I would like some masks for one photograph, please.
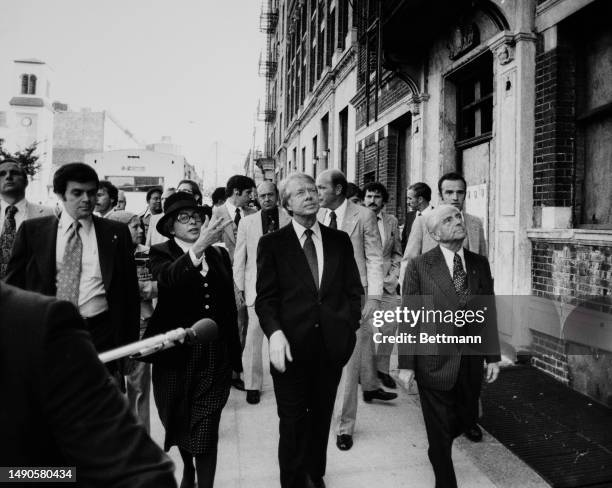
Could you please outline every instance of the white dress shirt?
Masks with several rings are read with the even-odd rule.
[[[229,200],[230,199],[226,200],[225,204],[231,219],[233,222],[236,216],[236,209],[238,208],[240,215],[241,219],[242,218],[244,217],[244,213],[242,209],[233,205],[233,204],[229,202]]]
[[[344,199],[343,203],[337,208],[333,210],[336,215],[337,229],[341,230],[347,208],[347,204],[348,200]],[[332,209],[326,209],[325,217],[323,223],[324,225],[329,226],[331,219],[331,215]]]
[[[82,242],[81,273],[80,277],[78,307],[82,317],[93,317],[109,309],[101,271],[96,233],[92,217],[78,220],[81,226],[78,232]],[[64,254],[68,239],[70,227],[74,221],[67,212],[63,211],[59,220],[56,247],[56,268],[58,274],[62,267]]]
[[[316,222],[310,229],[313,231],[312,238],[315,248],[318,264],[318,272],[319,286],[320,288],[323,272],[323,267],[324,259],[322,238],[321,231],[319,224]],[[307,228],[298,223],[295,219],[292,219],[292,224],[300,243],[303,249],[307,237],[305,232]]]
[[[200,270],[200,274],[204,277],[206,277],[209,268],[206,262],[204,253],[200,258],[197,258],[195,254],[192,249],[191,249],[194,243],[190,243],[182,240],[174,236],[174,240],[179,247],[186,253],[188,253],[194,266],[197,267],[201,265],[202,269]]]
[[[452,251],[440,245],[440,248],[442,252],[447,266],[450,272],[451,277],[453,277],[454,264],[454,260],[455,252]],[[462,246],[457,253],[460,257],[462,262],[463,268],[467,275],[467,270],[465,262],[464,252],[464,248]]]
[[[18,230],[21,224],[26,218],[27,208],[26,199],[24,198],[18,202],[13,205],[18,209],[14,216],[16,225],[16,230]],[[0,199],[0,232],[2,231],[6,214],[6,210],[10,205],[2,199]]]

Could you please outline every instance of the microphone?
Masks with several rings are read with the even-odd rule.
[[[206,318],[198,321],[191,327],[187,328],[178,328],[171,331],[113,349],[99,354],[99,358],[101,362],[106,363],[128,356],[135,359],[152,354],[156,352],[170,348],[180,344],[196,344],[215,340],[218,334],[218,327],[215,321]]]

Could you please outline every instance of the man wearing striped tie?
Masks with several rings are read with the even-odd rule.
[[[453,488],[457,486],[451,455],[453,440],[471,424],[473,411],[479,396],[483,375],[489,383],[498,377],[500,360],[493,283],[487,258],[463,248],[466,229],[460,210],[454,206],[442,205],[431,211],[426,217],[426,230],[439,245],[408,262],[403,287],[403,310],[427,313],[427,318],[399,324],[402,332],[413,335],[413,343],[403,342],[398,347],[399,380],[407,387],[416,379],[429,443],[428,455],[436,477],[436,488]]]
[[[77,306],[91,334],[94,345],[99,352],[138,340],[140,315],[138,283],[129,230],[125,224],[93,216],[99,180],[94,168],[82,163],[69,163],[56,170],[53,181],[54,191],[63,204],[63,210],[58,220],[54,215],[25,221],[18,231],[7,270],[6,283],[71,302]],[[118,364],[110,363],[107,368],[122,383]]]

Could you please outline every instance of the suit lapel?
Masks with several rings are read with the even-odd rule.
[[[106,227],[103,219],[93,216],[93,222],[97,240],[99,261],[103,282],[106,291],[110,290],[110,286],[113,272],[113,257],[115,250],[118,237],[116,233],[104,228]]]
[[[36,249],[34,253],[41,275],[45,281],[52,283],[52,289],[55,289],[56,277],[56,249],[58,228],[59,220],[55,218],[50,218],[41,222],[37,234],[46,238],[35,241]]]
[[[391,219],[389,214],[383,212],[382,214],[384,231],[385,233],[385,244],[383,250],[383,255],[390,251],[390,249],[393,245],[394,235],[393,237],[392,232]]]
[[[466,271],[468,282],[468,287],[471,294],[475,294],[479,289],[479,285],[477,277],[477,264],[473,258],[472,253],[468,250],[464,248],[464,254],[466,265]]]
[[[332,283],[333,285],[333,280],[338,264],[338,259],[332,259],[333,256],[338,256],[338,254],[334,248],[335,243],[329,234],[329,230],[324,226],[320,226],[322,239],[324,260],[323,267],[323,271],[319,293],[322,297]]]
[[[451,275],[439,246],[438,246],[427,254],[427,262],[430,268],[430,275],[433,282],[454,304],[458,304],[458,299]]]
[[[345,232],[350,236],[354,229],[357,224],[359,215],[359,210],[356,205],[349,201],[347,201],[347,206],[342,224],[341,230]]]

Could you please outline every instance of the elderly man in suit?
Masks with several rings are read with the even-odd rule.
[[[451,172],[444,175],[438,181],[439,196],[442,204],[452,205],[460,211],[465,224],[466,236],[463,244],[468,250],[487,257],[487,245],[484,233],[483,224],[481,219],[463,211],[466,194],[467,183],[461,174]],[[423,215],[415,219],[402,260],[400,275],[400,283],[403,283],[404,271],[409,260],[434,248],[437,244],[426,228],[426,219]],[[472,424],[466,428],[465,434],[467,438],[474,442],[479,442],[482,438],[482,432],[478,424],[478,405],[477,403],[472,416]]]
[[[450,323],[438,320],[432,323],[403,324],[401,328],[415,336],[414,344],[401,344],[399,357],[400,379],[407,386],[416,378],[429,444],[428,454],[434,471],[438,488],[453,488],[457,486],[451,455],[453,439],[467,429],[472,421],[472,412],[479,396],[485,363],[487,382],[495,381],[499,372],[499,342],[497,330],[493,283],[487,259],[463,247],[466,235],[465,221],[458,208],[443,204],[427,216],[427,229],[437,246],[408,263],[403,288],[403,306],[411,310],[439,311],[446,316],[450,310],[455,320]],[[482,313],[482,322],[474,321],[474,327],[461,317],[469,317],[468,311],[475,317]],[[461,344],[479,343],[469,341],[470,337],[482,339],[482,346],[472,348]]]
[[[94,168],[82,163],[71,163],[58,168],[53,179],[54,191],[63,203],[63,211],[59,219],[53,216],[29,220],[23,223],[17,235],[8,267],[6,282],[18,287],[67,300],[76,305],[84,318],[98,351],[103,351],[138,340],[140,311],[138,282],[129,228],[124,224],[93,216],[99,180]],[[114,362],[107,365],[110,372],[123,384],[119,365]]]
[[[28,179],[26,172],[16,159],[5,159],[0,162],[0,280],[6,276],[6,270],[18,229],[25,220],[41,217],[54,215],[53,209],[35,204],[26,200],[25,195]]]
[[[357,345],[349,362],[345,368],[338,395],[340,403],[336,446],[341,450],[347,450],[352,447],[358,400],[358,383],[361,383],[364,401],[370,402],[374,399],[386,401],[396,398],[397,394],[384,391],[377,376],[374,355],[374,346],[371,319],[373,313],[379,306],[383,291],[384,278],[383,273],[382,242],[374,212],[362,206],[354,204],[346,199],[347,181],[342,171],[334,169],[323,171],[317,179],[317,188],[319,192],[319,201],[322,208],[319,212],[319,221],[330,228],[344,231],[349,235],[365,295],[365,304],[363,308],[361,326],[357,334]]]
[[[278,207],[278,191],[276,185],[271,182],[263,182],[257,188],[257,197],[262,209],[256,213],[247,216],[242,220],[238,230],[233,266],[234,283],[240,295],[241,300],[246,304],[248,315],[248,325],[244,349],[242,357],[246,395],[246,401],[251,404],[257,404],[260,400],[260,393],[263,383],[263,368],[262,357],[263,333],[254,307],[256,294],[257,266],[256,268],[257,247],[261,236],[278,230],[290,222],[291,218],[284,209]]]
[[[74,305],[0,283],[0,387],[5,393],[0,408],[0,459],[9,466],[75,466],[72,477],[76,476],[80,486],[129,487],[141,488],[153,486],[167,488],[176,487],[172,463],[148,436],[129,411],[127,403],[119,391],[108,379],[107,372],[98,357],[82,319]]]
[[[335,396],[343,366],[351,355],[356,341],[355,332],[359,325],[362,287],[350,240],[345,233],[321,225],[317,222],[318,198],[314,180],[306,174],[298,173],[289,176],[282,185],[281,196],[283,204],[293,216],[292,223],[275,232],[264,235],[259,242],[257,257],[256,311],[270,345],[271,368],[280,421],[279,459],[282,488],[324,488],[327,444]]]
[[[364,205],[375,213],[382,242],[383,256],[383,271],[384,275],[383,290],[380,307],[381,310],[395,310],[400,304],[400,298],[397,292],[401,257],[402,257],[398,221],[396,217],[384,211],[384,207],[388,201],[389,196],[386,187],[379,182],[372,182],[365,185],[364,190]],[[395,389],[397,384],[389,374],[390,358],[393,348],[393,343],[387,342],[383,339],[395,335],[397,327],[397,322],[389,322],[382,326],[380,330],[383,340],[378,343],[376,353],[377,374],[385,387]]]

